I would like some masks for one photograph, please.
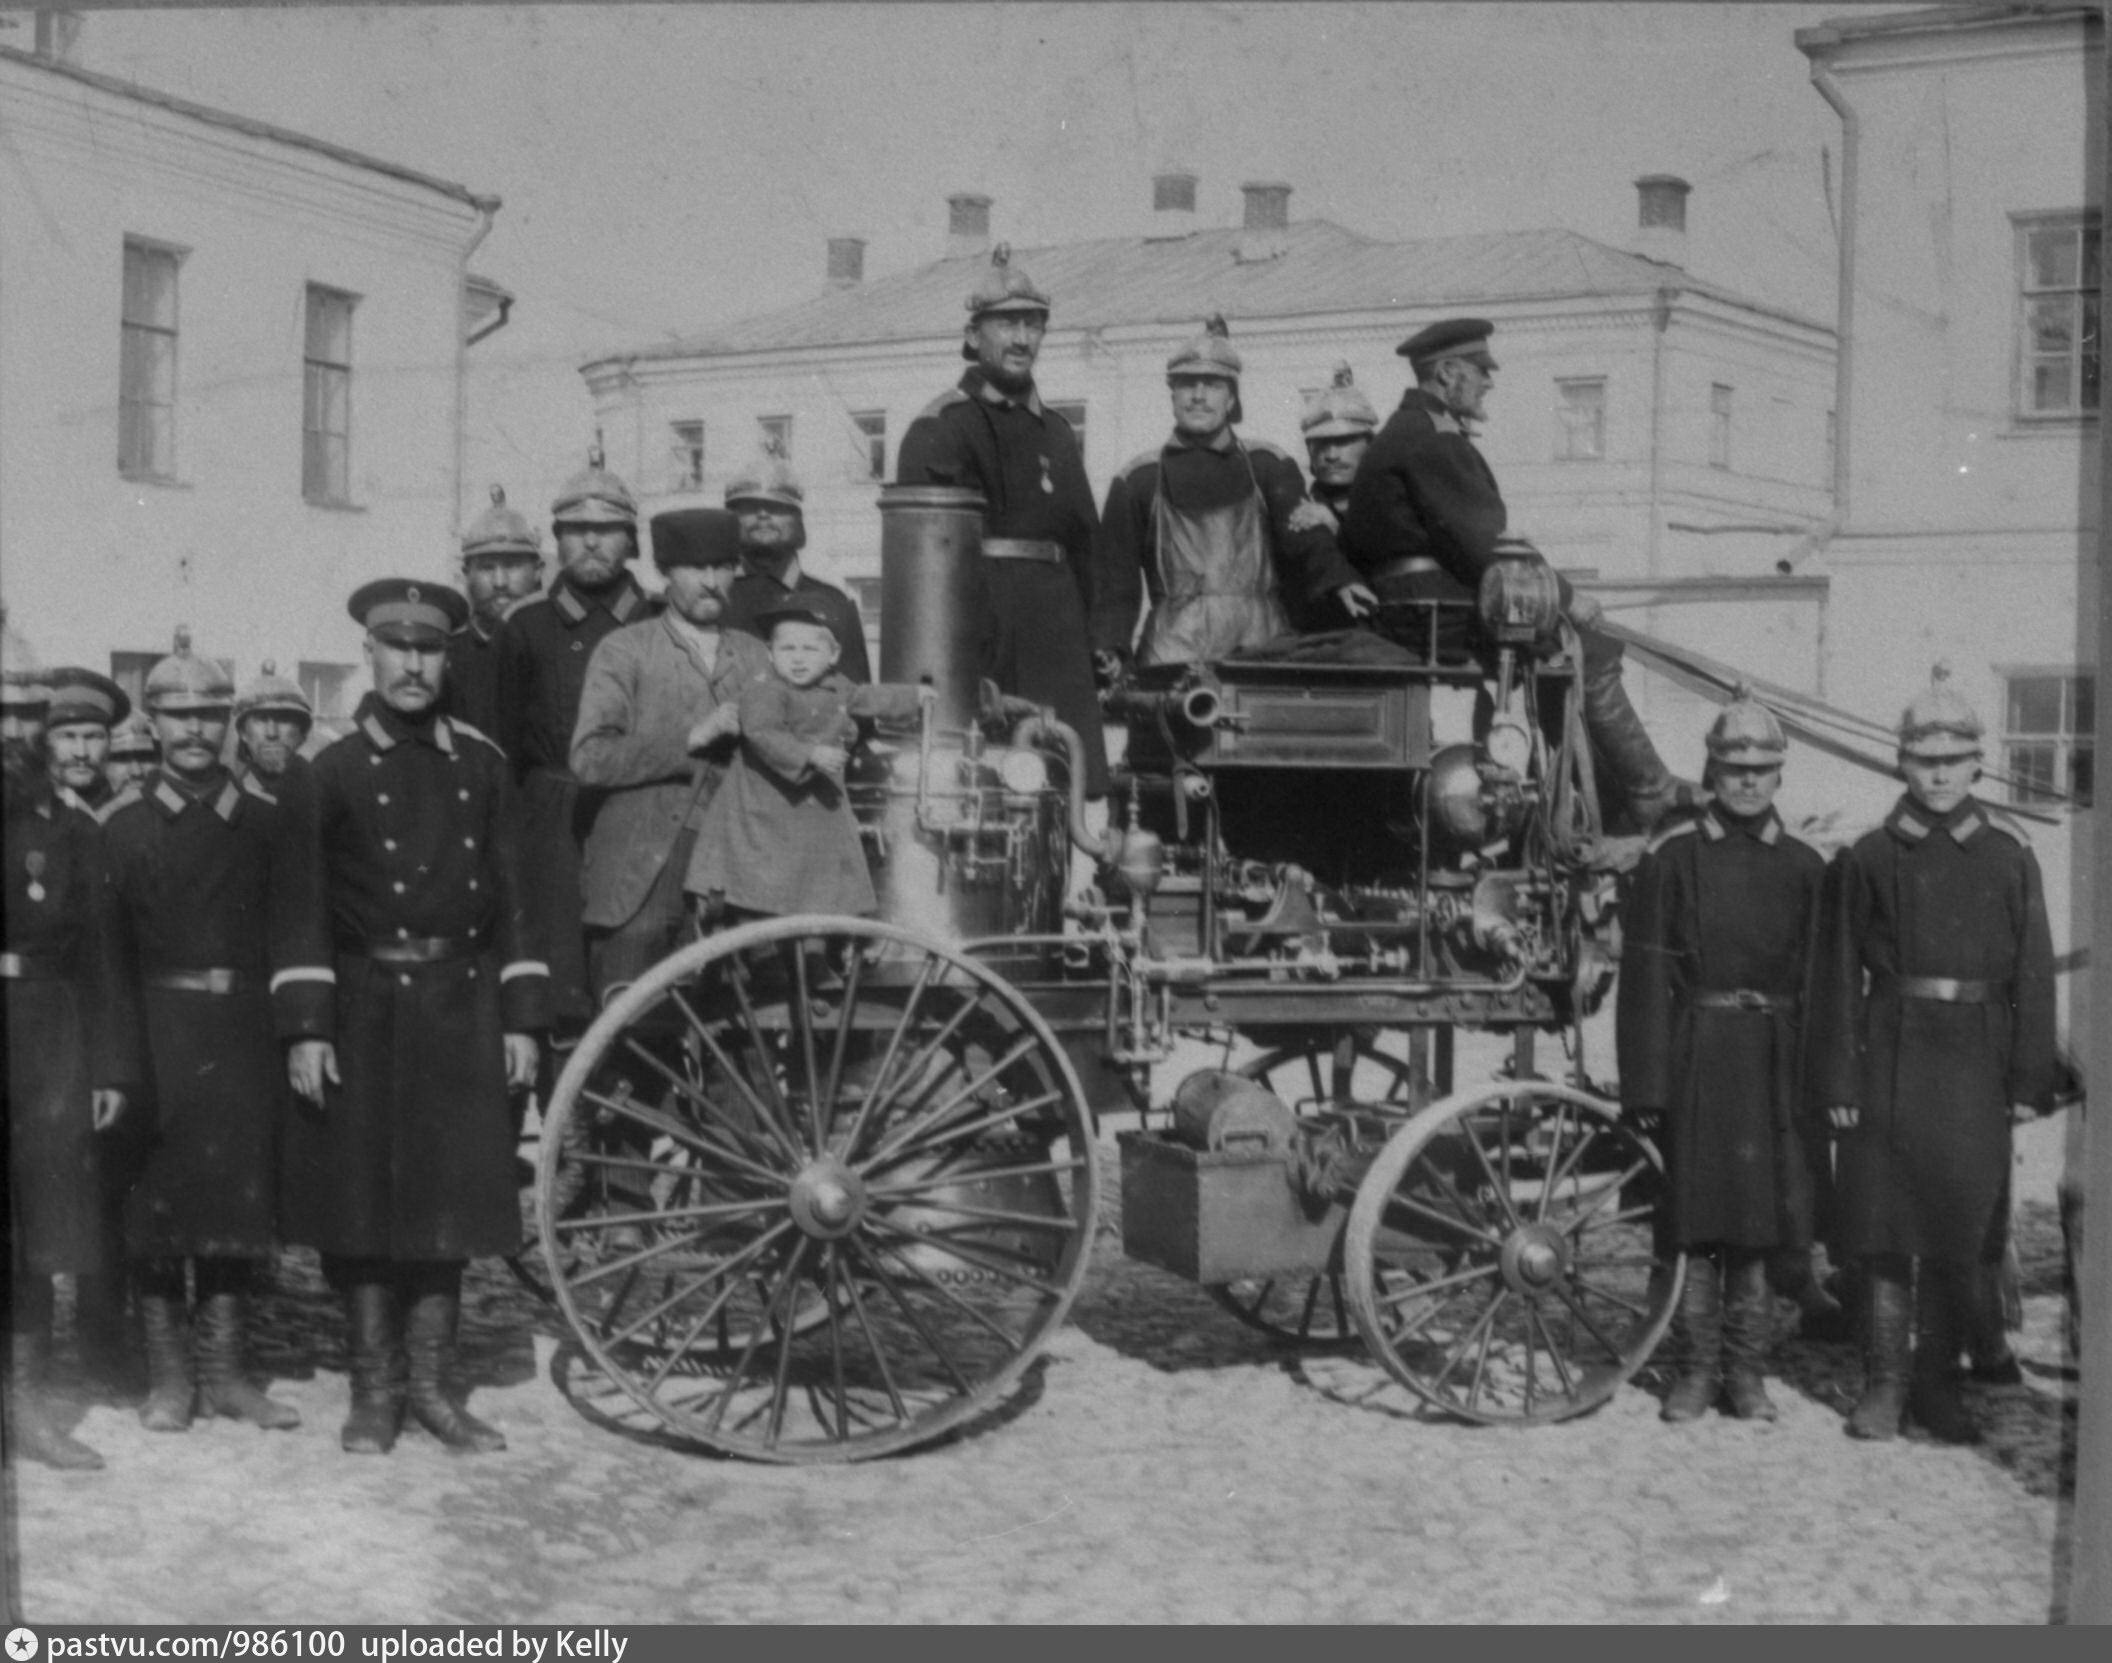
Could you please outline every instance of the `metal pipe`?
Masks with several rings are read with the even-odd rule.
[[[1046,738],[1057,740],[1065,750],[1068,767],[1069,797],[1067,827],[1071,841],[1078,850],[1098,860],[1109,859],[1111,839],[1098,836],[1090,829],[1085,818],[1085,788],[1086,768],[1084,745],[1076,731],[1048,713],[1028,717],[1013,730],[1011,743],[1021,748]]]

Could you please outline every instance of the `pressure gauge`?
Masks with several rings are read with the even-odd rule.
[[[1486,748],[1489,760],[1498,766],[1522,777],[1528,770],[1532,754],[1531,736],[1522,723],[1513,717],[1498,717],[1492,724],[1487,737]]]

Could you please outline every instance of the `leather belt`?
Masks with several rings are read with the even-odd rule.
[[[427,964],[474,956],[483,950],[480,942],[474,937],[407,938],[339,949],[348,956],[368,958],[383,964]]]
[[[147,987],[164,990],[201,993],[224,996],[261,990],[262,982],[255,975],[228,968],[212,968],[195,970],[164,970],[143,973],[142,980]]]
[[[1873,994],[1889,992],[1899,997],[1947,1003],[1968,1004],[2009,1003],[2011,987],[2005,982],[1897,975],[1873,973],[1871,990]]]
[[[1693,1008],[1712,1009],[1729,1009],[1762,1012],[1794,1012],[1800,1007],[1800,997],[1792,994],[1771,994],[1748,988],[1699,990],[1688,995],[1688,1002]]]
[[[1064,563],[1065,555],[1061,546],[1050,539],[984,538],[981,544],[982,553],[992,559],[1028,561],[1059,564]]]
[[[1408,556],[1389,561],[1365,574],[1369,581],[1378,581],[1415,576],[1441,571],[1443,567],[1433,558],[1422,556]]]
[[[0,953],[0,979],[39,980],[67,980],[63,966],[55,959],[11,953]]]

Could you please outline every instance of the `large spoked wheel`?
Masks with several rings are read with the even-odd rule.
[[[1239,1066],[1236,1072],[1267,1087],[1302,1119],[1332,1108],[1357,1108],[1403,1120],[1416,1108],[1414,1076],[1406,1060],[1380,1050],[1375,1035],[1345,1032],[1339,1035],[1316,1034],[1311,1043],[1273,1048]],[[1323,1275],[1249,1278],[1207,1288],[1209,1296],[1243,1323],[1287,1345],[1317,1350],[1351,1343],[1357,1336],[1347,1308],[1339,1255]]]
[[[542,1258],[567,1321],[602,1372],[670,1431],[725,1453],[778,1462],[849,1461],[892,1453],[930,1440],[988,1410],[1015,1384],[1068,1310],[1086,1271],[1097,1202],[1091,1120],[1060,1042],[1015,987],[935,940],[872,920],[781,918],[742,926],[681,948],[615,999],[584,1035],[544,1114],[539,1187]]]
[[[1653,1254],[1650,1199],[1663,1172],[1657,1151],[1619,1119],[1613,1104],[1572,1087],[1530,1080],[1458,1092],[1418,1114],[1385,1145],[1360,1185],[1344,1237],[1345,1285],[1353,1318],[1375,1360],[1408,1389],[1436,1409],[1485,1424],[1569,1419],[1603,1403],[1645,1363],[1670,1324],[1684,1272],[1684,1257],[1661,1263]]]

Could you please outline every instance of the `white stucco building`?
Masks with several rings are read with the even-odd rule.
[[[357,582],[391,572],[454,580],[466,341],[502,318],[511,296],[466,268],[499,206],[498,199],[306,136],[132,86],[48,55],[0,45],[0,598],[41,659],[106,668],[134,685],[180,624],[245,678],[267,657],[300,674],[329,713],[357,695],[356,634],[342,603]]]
[[[1127,458],[1163,442],[1171,426],[1164,361],[1212,312],[1224,315],[1243,360],[1244,431],[1304,458],[1297,425],[1304,398],[1344,360],[1383,413],[1410,381],[1395,346],[1429,321],[1462,313],[1490,318],[1501,368],[1482,444],[1501,480],[1514,525],[1559,563],[1618,583],[1617,604],[1640,606],[1680,589],[1679,619],[1705,649],[1763,636],[1776,660],[1815,678],[1812,614],[1824,582],[1775,576],[1775,559],[1827,517],[1834,366],[1831,327],[1695,276],[1682,267],[1686,185],[1660,175],[1641,181],[1637,248],[1625,251],[1561,229],[1387,243],[1289,213],[1290,186],[1248,184],[1240,226],[1198,224],[1193,176],[1154,179],[1150,233],[1015,250],[1013,257],[1055,301],[1037,377],[1042,393],[1080,428],[1096,497]],[[911,420],[959,375],[964,301],[990,257],[990,199],[954,196],[947,258],[867,283],[859,241],[830,243],[826,288],[787,307],[692,339],[613,351],[582,366],[614,464],[655,509],[718,498],[726,480],[766,442],[784,444],[806,484],[815,566],[858,590],[873,623],[879,541],[876,495]]]

